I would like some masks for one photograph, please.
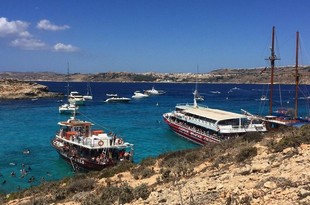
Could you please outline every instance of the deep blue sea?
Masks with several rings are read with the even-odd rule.
[[[166,152],[197,147],[198,146],[174,134],[162,120],[162,114],[173,110],[177,103],[193,103],[193,94],[195,83],[99,83],[91,83],[93,95],[93,101],[87,101],[85,106],[80,106],[80,113],[77,117],[84,120],[91,120],[97,128],[113,131],[129,142],[135,144],[135,162],[139,162],[144,158],[151,156],[157,156]],[[0,147],[0,192],[8,193],[47,181],[55,180],[74,175],[70,165],[63,161],[51,146],[50,141],[58,129],[57,122],[67,120],[69,116],[58,114],[59,99],[40,99],[36,101],[28,100],[0,101]],[[269,107],[269,102],[259,100],[262,95],[267,95],[267,85],[223,84],[198,84],[198,90],[205,98],[204,105],[215,108],[238,112],[243,109],[254,114],[267,114]],[[138,100],[132,99],[130,103],[120,104],[107,104],[103,102],[106,98],[106,93],[116,93],[124,97],[131,97],[136,89],[141,91],[152,88],[153,85],[155,89],[167,91],[164,95],[154,96]],[[294,93],[294,87],[289,85],[280,85],[281,95],[275,84],[275,106],[281,106],[279,101],[283,102],[282,106],[293,107]],[[38,82],[48,86],[50,91],[66,93],[66,83],[52,82]],[[72,83],[70,90],[78,91],[82,94],[86,94],[87,83]],[[300,98],[300,115],[308,115],[308,108],[306,102]],[[22,164],[32,168],[25,177],[21,179]],[[301,96],[309,96],[309,86],[304,86]],[[35,183],[27,183],[31,176],[35,177]],[[22,154],[25,149],[31,150],[29,155]],[[16,173],[15,177],[11,175],[12,170]],[[213,92],[218,90],[220,93]]]

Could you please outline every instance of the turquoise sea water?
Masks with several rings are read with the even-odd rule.
[[[135,144],[135,163],[149,156],[157,156],[166,152],[197,147],[198,146],[174,134],[162,120],[162,114],[173,110],[176,103],[192,103],[193,93],[196,84],[190,83],[183,84],[165,83],[91,83],[94,99],[86,102],[85,106],[80,106],[80,113],[77,117],[84,120],[89,120],[94,123],[95,127],[115,132],[129,142]],[[60,179],[74,174],[70,166],[59,157],[55,150],[51,147],[50,142],[58,129],[57,123],[70,117],[58,114],[59,99],[39,99],[35,101],[29,100],[0,101],[0,146],[0,192],[8,193],[39,184],[44,180],[48,181]],[[268,109],[268,100],[265,107],[262,102],[258,100],[262,95],[266,95],[263,85],[225,84],[199,84],[198,89],[205,98],[203,104],[213,108],[218,108],[240,113],[241,108],[253,113],[266,113]],[[103,102],[106,98],[106,93],[116,93],[124,97],[131,97],[136,89],[141,91],[153,88],[160,90],[165,90],[166,94],[137,100],[133,99],[128,104],[107,104]],[[293,106],[293,87],[288,85],[281,88],[281,97],[286,106]],[[50,91],[65,92],[65,83],[39,82],[49,86]],[[70,83],[71,89],[86,94],[86,83]],[[306,103],[300,99],[301,114],[306,114]],[[21,178],[22,163],[26,169],[31,168],[25,177]],[[29,177],[35,176],[34,183],[28,183]],[[29,155],[22,154],[25,149],[31,150]],[[307,91],[309,87],[305,87],[303,91],[308,97]],[[274,101],[279,107],[279,97]],[[10,176],[14,170],[17,176]],[[275,92],[275,96],[279,96],[279,93]],[[219,91],[219,94],[212,91]]]

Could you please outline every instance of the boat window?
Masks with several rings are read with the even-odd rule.
[[[218,125],[230,125],[234,126],[239,125],[239,119],[231,119],[227,120],[219,121]]]

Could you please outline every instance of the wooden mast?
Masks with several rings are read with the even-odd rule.
[[[274,50],[274,42],[275,30],[275,26],[273,26],[272,31],[272,41],[271,52],[271,56],[269,58],[271,66],[271,71],[270,88],[270,93],[269,114],[272,115],[273,99],[273,91],[274,75],[274,69],[276,57]]]
[[[299,32],[296,32],[296,53],[295,74],[295,103],[294,116],[295,120],[298,116],[298,93],[299,81],[298,64],[298,59],[299,43]]]

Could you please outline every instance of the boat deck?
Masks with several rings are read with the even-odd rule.
[[[198,108],[193,107],[195,106],[183,105],[178,105],[177,108],[179,108],[183,110],[182,112],[205,118],[208,118],[217,121],[233,119],[246,118],[246,116],[241,114],[236,113],[222,110],[217,109],[213,109],[205,107],[202,107],[198,106]]]

